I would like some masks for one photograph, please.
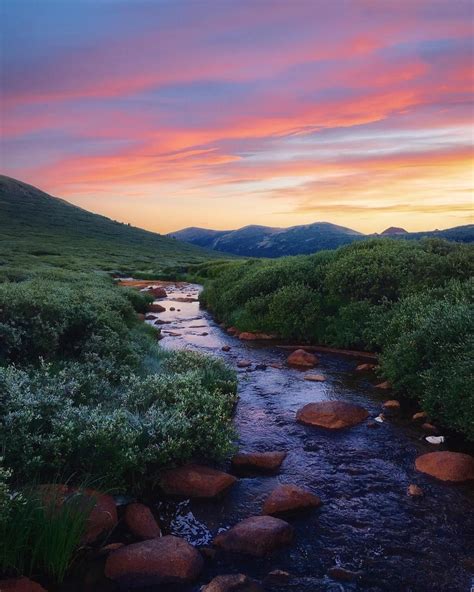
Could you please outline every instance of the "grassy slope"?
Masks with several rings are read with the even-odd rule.
[[[36,271],[51,267],[57,267],[75,270],[95,270],[118,271],[146,276],[166,274],[168,269],[184,268],[190,264],[223,257],[223,255],[118,222],[74,206],[63,200],[51,196],[32,186],[8,177],[0,176],[0,270],[12,267]]]

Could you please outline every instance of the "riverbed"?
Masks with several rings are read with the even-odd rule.
[[[468,567],[474,556],[474,522],[472,489],[468,486],[445,485],[415,471],[414,460],[420,454],[440,449],[427,443],[421,430],[402,415],[372,427],[370,421],[347,430],[331,432],[301,425],[295,422],[296,411],[306,403],[325,400],[343,400],[363,405],[373,418],[379,415],[384,397],[374,390],[375,377],[354,372],[357,359],[318,353],[320,361],[316,372],[327,377],[325,382],[305,382],[303,372],[285,366],[287,352],[275,346],[242,341],[227,334],[197,302],[200,286],[189,284],[167,285],[168,299],[159,302],[167,309],[159,318],[170,323],[161,325],[163,348],[190,349],[218,356],[238,371],[239,385],[235,421],[238,448],[242,451],[287,451],[287,456],[278,474],[242,476],[236,485],[219,501],[156,502],[155,509],[166,532],[182,536],[195,546],[208,546],[216,534],[247,517],[260,514],[263,500],[278,483],[291,483],[307,488],[323,500],[323,507],[289,520],[296,530],[295,544],[264,559],[252,559],[243,556],[219,554],[208,563],[199,583],[189,589],[194,591],[217,574],[244,573],[262,581],[271,570],[283,570],[291,574],[287,583],[269,589],[305,592],[359,590],[374,592],[468,592],[473,582]],[[327,572],[336,565],[359,574],[353,581],[343,582],[332,579]],[[414,483],[425,491],[422,498],[408,497],[407,486]],[[250,369],[237,369],[237,362],[244,359],[252,361]],[[229,346],[231,351],[223,352],[222,346]]]

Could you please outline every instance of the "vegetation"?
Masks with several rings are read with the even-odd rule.
[[[205,264],[196,266],[194,272],[207,285],[201,300],[219,319],[244,331],[261,331],[275,333],[287,340],[318,343],[339,347],[368,349],[380,352],[380,373],[393,383],[394,388],[402,395],[416,399],[434,418],[474,439],[474,387],[472,375],[473,330],[472,283],[474,264],[473,247],[434,239],[419,241],[395,241],[384,239],[375,239],[312,255],[280,259],[275,261],[262,260]]]

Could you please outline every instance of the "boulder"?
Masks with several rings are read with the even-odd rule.
[[[395,411],[400,409],[400,402],[397,400],[387,400],[382,405],[385,410],[388,410]]]
[[[150,305],[149,303],[148,310],[150,312],[158,312],[158,313],[167,311],[165,310],[167,309],[163,306],[157,303],[151,303]]]
[[[105,566],[105,575],[128,589],[137,588],[165,583],[186,583],[194,581],[199,575],[203,567],[204,560],[199,552],[183,539],[175,536],[168,535],[163,537],[132,544],[121,548],[108,555]]]
[[[318,507],[323,504],[319,497],[304,489],[292,484],[281,484],[274,489],[266,500],[263,507],[263,514],[271,515]]]
[[[474,479],[474,457],[467,454],[447,451],[438,451],[422,455],[417,458],[415,464],[415,468],[419,471],[443,481],[457,482],[461,482]]]
[[[300,368],[312,368],[316,366],[319,362],[316,356],[302,349],[298,349],[293,352],[288,356],[287,361],[287,365]]]
[[[363,363],[363,364],[358,365],[355,370],[358,372],[369,372],[375,370],[376,366],[377,368],[376,364],[367,363]]]
[[[151,294],[157,299],[162,298],[166,298],[167,294],[166,290],[162,287],[158,286],[152,286],[147,289],[146,290],[147,293]]]
[[[423,489],[419,486],[415,484],[410,484],[407,489],[407,495],[411,497],[421,497],[425,494],[424,493]]]
[[[46,590],[39,584],[25,577],[19,577],[17,578],[11,578],[3,580],[0,580],[0,592],[46,592]]]
[[[214,540],[214,545],[227,551],[235,552],[260,557],[270,553],[280,547],[290,544],[293,539],[294,532],[292,527],[286,522],[280,519],[269,516],[257,516],[248,518],[240,522],[229,530],[225,532],[218,534]]]
[[[86,524],[86,530],[83,536],[82,542],[86,544],[90,544],[94,542],[103,535],[109,532],[118,524],[118,520],[116,506],[114,498],[109,495],[101,493],[92,489],[80,489],[61,484],[47,484],[40,486],[39,490],[44,503],[58,508],[67,503],[80,503],[89,514]]]
[[[239,339],[241,340],[248,341],[271,340],[275,339],[274,335],[263,333],[243,332],[239,334]]]
[[[385,381],[383,382],[378,384],[373,388],[376,388],[380,390],[388,390],[392,388],[391,384],[389,381]]]
[[[212,498],[221,494],[230,487],[237,481],[236,477],[215,469],[200,465],[191,464],[167,471],[163,474],[160,482],[161,488],[166,494],[191,498]]]
[[[208,584],[201,589],[201,592],[263,592],[263,588],[256,582],[252,580],[245,575],[241,574],[234,574],[230,575],[221,575],[216,577]]]
[[[137,538],[143,540],[153,539],[159,537],[161,533],[160,528],[151,511],[147,506],[139,503],[132,503],[127,506],[125,511],[124,518],[125,523],[130,532]]]
[[[247,368],[251,366],[252,364],[252,362],[248,360],[239,360],[237,363],[237,367],[240,368]]]
[[[314,382],[322,382],[326,381],[326,379],[323,375],[317,374],[307,374],[304,376],[304,380]]]
[[[342,401],[325,401],[307,404],[297,412],[296,417],[297,421],[304,424],[329,429],[340,429],[354,426],[365,420],[369,415],[368,411],[360,406]]]
[[[283,451],[274,451],[270,452],[237,453],[232,459],[232,465],[234,469],[270,471],[275,471],[279,469],[283,461],[286,457],[287,453]]]

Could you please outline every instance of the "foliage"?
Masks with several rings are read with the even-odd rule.
[[[473,247],[435,239],[418,241],[378,239],[358,242],[334,251],[321,252],[314,255],[284,258],[276,261],[254,260],[243,262],[229,262],[225,265],[200,265],[198,272],[206,284],[201,300],[220,320],[245,330],[270,332],[292,341],[317,343],[344,348],[372,349],[381,352],[382,371],[400,393],[417,399],[434,418],[474,439],[472,385],[469,369],[472,364],[472,313],[470,280],[474,274]]]

